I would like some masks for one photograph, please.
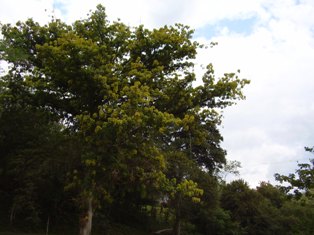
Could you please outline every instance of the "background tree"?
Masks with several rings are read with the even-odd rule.
[[[279,210],[276,208],[269,199],[263,196],[272,194],[266,192],[270,187],[264,188],[266,187],[262,184],[258,191],[249,188],[246,182],[242,180],[237,180],[226,185],[222,192],[221,199],[221,206],[226,210],[231,212],[231,217],[240,224],[240,234],[279,234],[283,233],[286,234],[286,230],[281,224],[281,218]],[[263,191],[263,195],[258,192]],[[260,190],[262,186],[264,190]]]
[[[298,165],[299,169],[297,169],[295,174],[292,173],[287,176],[278,174],[279,173],[275,174],[275,179],[281,183],[286,182],[290,185],[288,186],[282,186],[282,188],[287,192],[291,192],[289,191],[293,190],[294,194],[297,198],[300,198],[305,192],[305,195],[309,197],[313,197],[314,183],[314,159],[310,159],[310,163],[299,163]],[[309,152],[313,153],[313,148],[310,148],[306,147],[305,150]]]
[[[0,159],[1,163],[0,178],[0,186],[2,199],[1,208],[3,215],[3,222],[12,226],[35,227],[50,217],[54,220],[59,216],[61,220],[66,220],[63,213],[59,214],[63,207],[66,203],[63,199],[64,195],[63,188],[63,183],[65,179],[65,174],[69,169],[69,165],[71,160],[68,147],[70,147],[68,135],[62,129],[62,125],[58,124],[56,116],[37,105],[33,98],[32,90],[28,86],[26,81],[21,78],[21,75],[12,71],[1,79],[3,89],[0,95],[1,104],[0,121]],[[54,192],[55,196],[52,200],[50,196],[50,192]]]
[[[283,221],[286,226],[290,228],[290,231],[297,233],[299,232],[303,234],[312,234],[314,231],[313,223],[311,222],[313,217],[314,201],[313,197],[314,175],[314,160],[310,158],[310,163],[299,163],[295,175],[293,172],[287,176],[278,174],[275,174],[275,179],[281,183],[285,182],[289,184],[288,186],[279,186],[286,194],[288,196],[288,200],[286,200],[281,210],[282,214],[286,219]],[[305,150],[313,154],[313,148],[306,147]]]

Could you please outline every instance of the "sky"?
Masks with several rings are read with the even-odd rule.
[[[30,0],[26,1],[10,0],[0,0],[0,23],[13,23],[19,20],[24,20],[30,17],[43,24],[47,23],[51,16],[59,18],[68,23],[78,19],[84,19],[90,10],[94,10],[97,4],[104,4],[109,20],[113,21],[119,19],[131,26],[142,24],[149,28],[154,28],[181,22],[195,29],[194,40],[210,46],[210,42],[218,42],[218,46],[200,50],[196,60],[197,72],[202,73],[201,68],[209,63],[213,63],[217,77],[222,76],[226,72],[234,72],[240,69],[242,78],[250,79],[252,83],[243,90],[247,100],[239,101],[237,105],[227,108],[223,113],[224,118],[221,129],[224,140],[222,145],[227,151],[227,159],[240,161],[242,166],[239,177],[248,182],[250,186],[255,187],[262,181],[274,183],[274,173],[286,174],[293,173],[297,167],[297,163],[307,162],[314,156],[304,151],[304,146],[314,146],[314,0],[169,0],[52,0]],[[228,177],[229,181],[235,177]]]

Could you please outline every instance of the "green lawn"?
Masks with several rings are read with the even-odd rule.
[[[117,225],[111,228],[109,234],[120,235],[147,235],[147,231],[142,231],[129,227],[121,225]],[[45,232],[39,233],[32,233],[14,232],[0,232],[0,235],[46,235],[46,233]],[[64,232],[61,232],[57,233],[49,233],[49,235],[77,235],[77,233],[70,232],[66,233]],[[96,233],[92,233],[93,235],[97,235],[98,233],[94,232]]]
[[[46,234],[36,233],[22,233],[8,232],[0,232],[0,235],[44,235]],[[52,233],[51,235],[53,235]]]
[[[25,233],[27,232],[7,231],[0,231],[0,235],[46,235],[46,232],[33,232]],[[67,232],[66,233],[62,232],[57,233],[49,232],[49,234],[47,235],[77,235],[77,233],[73,233]]]

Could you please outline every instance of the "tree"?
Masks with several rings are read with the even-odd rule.
[[[196,76],[193,71],[193,63],[197,50],[202,45],[192,41],[193,30],[180,24],[149,30],[142,26],[131,28],[120,22],[109,22],[103,6],[99,5],[96,10],[86,19],[77,21],[71,25],[53,19],[48,25],[42,26],[30,19],[25,22],[19,22],[14,26],[2,25],[1,58],[10,64],[9,74],[0,78],[7,84],[19,84],[20,90],[16,91],[7,86],[14,94],[23,92],[23,102],[51,118],[51,123],[60,127],[57,132],[77,146],[71,155],[67,174],[60,172],[62,178],[67,178],[66,189],[77,193],[76,201],[81,211],[80,222],[80,235],[91,234],[93,212],[104,203],[110,204],[121,195],[125,195],[131,192],[146,194],[155,191],[166,190],[170,182],[176,182],[174,189],[176,198],[189,195],[196,198],[201,195],[202,190],[189,177],[190,171],[185,171],[183,166],[178,166],[183,174],[175,175],[176,167],[171,166],[171,153],[176,153],[207,173],[211,174],[225,163],[225,152],[220,145],[222,138],[218,128],[221,122],[219,110],[233,104],[238,99],[243,99],[242,89],[249,81],[239,78],[237,73],[229,73],[220,78],[214,76],[213,66],[209,64],[203,78],[203,83],[197,87],[193,86]],[[9,99],[8,103],[2,103],[2,107],[13,104]],[[65,145],[66,150],[72,150],[72,145]],[[47,131],[54,129],[52,124]]]
[[[239,168],[241,168],[241,163],[238,161],[235,160],[231,161],[227,161],[224,165],[222,169],[217,168],[215,174],[220,181],[225,182],[228,175],[231,174],[235,176],[239,176],[240,175]]]
[[[248,187],[247,183],[242,180],[236,180],[225,186],[222,193],[221,198],[221,202],[222,208],[226,210],[231,212],[231,217],[240,224],[241,228],[241,234],[281,234],[284,230],[280,223],[280,215],[278,209],[265,197],[257,191]],[[262,186],[264,188],[265,195],[269,195],[265,191],[266,191],[263,185],[259,188],[260,192]]]
[[[183,218],[189,216],[184,216],[184,205],[189,204],[189,200],[195,203],[199,203],[204,192],[203,189],[199,188],[198,184],[194,181],[194,177],[195,171],[198,171],[197,165],[181,152],[171,152],[173,153],[168,153],[167,158],[168,159],[167,164],[168,168],[166,174],[168,181],[167,195],[169,202],[170,209],[172,209],[174,217],[173,230],[174,235],[181,235],[181,222]]]
[[[254,219],[258,212],[257,203],[259,199],[258,195],[251,189],[249,187],[245,181],[241,180],[237,180],[227,184],[223,190],[221,197],[222,208],[228,210],[232,212],[232,218],[235,220],[240,222],[241,226],[245,228],[250,226],[250,225]]]
[[[286,199],[286,195],[281,191],[279,187],[276,187],[269,183],[263,182],[262,183],[261,181],[260,186],[257,187],[257,192],[261,194],[263,197],[268,199],[272,204],[274,206],[277,208],[281,208],[283,204]]]
[[[313,218],[314,198],[313,199],[314,177],[314,159],[310,159],[310,163],[299,163],[298,168],[295,173],[292,173],[287,176],[285,175],[275,174],[275,179],[281,183],[285,182],[289,186],[279,186],[288,197],[283,206],[281,212],[285,219],[284,222],[286,227],[291,228],[289,229],[295,233],[306,234],[312,234],[314,230],[312,219],[308,218]],[[305,150],[313,154],[313,148],[305,147]]]
[[[287,176],[278,174],[277,172],[275,175],[275,179],[281,183],[286,182],[290,184],[289,186],[282,186],[282,187],[286,192],[290,192],[292,190],[297,198],[301,197],[304,192],[307,197],[313,197],[314,183],[314,159],[310,159],[310,163],[299,163],[298,165],[299,169],[297,169],[295,174],[292,173]],[[313,148],[310,148],[306,147],[305,150],[309,152],[313,153]]]
[[[42,109],[35,106],[32,101],[31,93],[27,88],[24,81],[13,74],[9,74],[1,79],[3,89],[0,95],[0,150],[0,160],[1,164],[0,171],[0,186],[2,198],[1,210],[4,214],[1,220],[10,226],[31,227],[38,227],[40,223],[50,217],[54,220],[57,216],[59,208],[61,209],[61,199],[64,195],[63,188],[63,183],[65,179],[65,175],[70,158],[65,156],[69,156],[67,145],[68,139],[67,134],[62,131],[62,126],[56,122],[57,118]],[[50,198],[49,191],[55,194],[54,198]]]

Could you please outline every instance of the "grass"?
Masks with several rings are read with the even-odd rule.
[[[26,232],[14,231],[10,230],[12,231],[7,230],[9,231],[0,231],[0,235],[46,235],[46,232]],[[54,232],[49,232],[49,235],[77,235],[77,233],[69,232],[60,232],[56,233]]]
[[[109,234],[120,235],[131,235],[129,234],[136,235],[147,235],[147,232],[145,232],[133,229],[127,229],[123,228],[123,229],[116,228],[111,230]],[[28,233],[10,232],[0,232],[0,235],[47,235],[44,233]],[[49,235],[66,235],[68,234],[60,233],[58,234],[54,233],[49,233]],[[93,232],[92,234],[94,234]],[[71,235],[73,235],[72,233]],[[97,235],[96,233],[95,235]]]
[[[46,233],[29,233],[13,232],[0,232],[0,235],[46,235]],[[69,234],[65,233],[67,234],[63,233],[49,233],[49,235],[74,235],[73,233]]]
[[[11,232],[0,232],[0,235],[44,235],[46,234],[36,233],[25,233]]]
[[[120,225],[116,224],[117,225],[112,226],[110,230],[109,229],[109,234],[118,235],[147,235],[147,231],[140,230],[130,227],[124,225]],[[45,232],[39,233],[11,232],[0,232],[0,235],[46,235],[46,233]],[[61,231],[57,233],[49,233],[49,235],[76,235],[79,233],[70,232],[66,233]],[[93,235],[104,234],[102,233],[92,232]]]

